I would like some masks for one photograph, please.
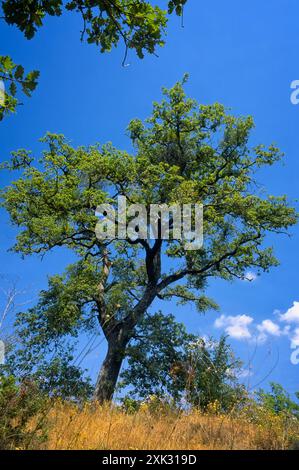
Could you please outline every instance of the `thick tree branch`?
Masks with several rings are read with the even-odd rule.
[[[243,240],[235,249],[231,251],[226,253],[216,260],[214,260],[199,269],[184,269],[170,275],[163,279],[157,286],[157,292],[161,292],[165,288],[171,284],[183,278],[188,275],[194,275],[196,276],[205,274],[211,269],[217,267],[218,269],[223,261],[237,255],[240,248],[245,244],[254,241],[256,241],[262,237],[260,233],[254,237],[248,238]]]

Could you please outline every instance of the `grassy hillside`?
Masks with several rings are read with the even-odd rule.
[[[47,437],[43,442],[31,442],[29,447],[44,449],[117,449],[147,450],[164,449],[198,450],[203,449],[286,449],[294,448],[299,437],[299,424],[298,420],[284,414],[276,415],[262,408],[246,409],[237,415],[233,413],[226,415],[217,414],[216,406],[211,406],[210,412],[203,414],[195,410],[187,413],[183,412],[177,413],[166,409],[152,410],[147,403],[136,413],[129,413],[118,407],[100,406],[87,404],[80,408],[71,404],[56,401],[49,410],[46,417]],[[31,424],[31,430],[37,423],[36,418]]]

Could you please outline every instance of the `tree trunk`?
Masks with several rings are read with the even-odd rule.
[[[104,361],[101,368],[97,381],[94,394],[94,399],[98,401],[101,404],[108,401],[112,400],[118,378],[122,363],[124,358],[127,341],[116,339],[115,337],[108,340],[108,350]]]
[[[112,400],[122,363],[125,356],[126,348],[129,342],[133,336],[135,327],[155,298],[156,291],[153,285],[149,285],[146,290],[142,298],[136,306],[131,315],[126,318],[123,322],[119,322],[115,324],[109,322],[105,328],[103,327],[107,322],[105,317],[99,320],[108,343],[108,350],[100,371],[97,381],[93,398],[101,404]],[[158,252],[158,257],[160,260],[160,255]]]

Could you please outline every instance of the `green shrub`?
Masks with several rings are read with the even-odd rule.
[[[27,449],[35,447],[37,443],[42,441],[46,438],[45,425],[45,419],[48,405],[48,401],[41,394],[33,382],[24,380],[19,385],[13,376],[8,376],[0,375],[0,450],[21,449]]]
[[[122,400],[122,408],[126,413],[131,414],[137,413],[140,408],[141,404],[142,403],[138,400],[134,399],[127,396],[125,396]]]

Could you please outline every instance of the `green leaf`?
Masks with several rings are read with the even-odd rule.
[[[10,86],[9,87],[10,92],[12,96],[15,96],[17,92],[17,87],[15,83],[16,82],[11,82]]]
[[[19,65],[18,65],[15,70],[15,71],[14,75],[15,79],[20,80],[23,78],[24,70],[23,66]]]

